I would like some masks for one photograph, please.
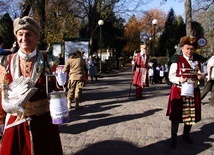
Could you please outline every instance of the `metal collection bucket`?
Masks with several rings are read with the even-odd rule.
[[[55,124],[60,124],[68,122],[70,120],[68,107],[67,106],[66,92],[64,91],[56,91],[49,93],[48,90],[48,76],[46,76],[46,91],[49,98],[49,101],[50,105],[49,105],[51,117],[52,119],[52,123]],[[53,76],[52,74],[51,76]]]

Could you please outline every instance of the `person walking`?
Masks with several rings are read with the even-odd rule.
[[[133,84],[136,88],[136,98],[139,99],[143,98],[142,91],[144,87],[148,87],[149,86],[148,73],[148,69],[149,55],[146,54],[147,48],[148,47],[144,44],[140,46],[140,52],[138,53],[137,54],[133,61],[134,63],[134,67],[133,67],[135,71],[133,79]]]
[[[168,76],[169,69],[168,66],[169,68],[168,64],[165,64],[164,69],[164,76],[165,82],[167,85],[171,85],[170,84]]]
[[[97,82],[97,65],[95,61],[95,60],[92,55],[89,56],[88,65],[88,72],[92,82],[94,81],[94,77]]]
[[[81,52],[78,50],[73,51],[68,59],[65,63],[65,65],[62,70],[62,72],[67,73],[68,77],[67,90],[68,88],[67,95],[67,104],[69,109],[71,108],[71,104],[74,99],[75,103],[75,109],[77,110],[79,107],[79,105],[82,93],[82,89],[84,85],[84,70],[85,62],[82,57]]]
[[[180,123],[184,123],[183,136],[183,140],[188,143],[192,144],[193,142],[189,135],[192,125],[201,120],[201,107],[200,90],[198,86],[198,81],[204,77],[200,73],[200,58],[194,52],[197,47],[197,38],[189,36],[185,36],[180,39],[180,44],[182,51],[182,55],[178,55],[176,61],[172,62],[169,72],[169,79],[172,84],[168,102],[167,114],[166,114],[171,122],[171,134],[170,147],[175,149],[176,145],[178,128]],[[185,93],[185,89],[187,90]]]
[[[149,82],[150,84],[154,84],[154,83],[153,79],[154,75],[153,63],[149,63],[148,76],[149,74]]]
[[[162,82],[164,75],[164,66],[160,64],[158,64],[158,67],[157,65],[156,69],[158,73],[158,83],[161,84],[162,84]]]
[[[209,59],[207,63],[207,81],[204,88],[203,89],[201,93],[201,100],[203,100],[206,95],[207,95],[210,90],[211,92],[211,94],[210,105],[214,105],[214,52],[212,52],[212,56]]]
[[[151,60],[153,61],[153,67],[152,65],[154,73],[153,77],[153,81],[155,84],[159,83],[159,73],[157,69],[158,69],[158,63],[156,59]]]
[[[6,56],[0,56],[1,65],[5,68],[2,92],[2,106],[7,115],[5,121],[5,126],[0,149],[0,155],[31,155],[35,154],[39,155],[44,154],[59,155],[63,154],[61,142],[59,134],[58,125],[52,124],[52,120],[50,115],[48,97],[46,93],[46,75],[53,74],[51,69],[48,65],[47,54],[39,52],[36,48],[40,35],[40,26],[34,19],[28,16],[23,16],[25,17],[15,19],[13,23],[14,29],[14,34],[20,47],[17,53]],[[52,90],[57,90],[57,84],[55,80],[52,80]]]
[[[59,63],[58,65],[64,65],[65,62],[63,56],[62,58],[62,54],[60,54],[58,55]]]

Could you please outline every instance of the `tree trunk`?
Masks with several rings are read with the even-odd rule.
[[[90,33],[89,40],[89,55],[92,55],[93,53],[93,33]]]
[[[192,13],[191,0],[185,0],[185,15],[186,29],[186,35],[189,36],[191,35],[192,29],[191,25],[192,19]]]
[[[91,55],[95,52],[94,49],[94,34],[97,28],[96,25],[97,27],[96,17],[97,13],[96,15],[96,11],[93,11],[91,10],[88,16],[89,22],[89,55]]]
[[[38,49],[41,50],[46,50],[47,46],[47,43],[44,42],[45,38],[45,23],[46,19],[45,8],[45,2],[47,1],[43,0],[39,0],[38,3],[37,10],[38,8],[37,12],[38,10],[38,15],[40,15],[39,18],[40,25],[41,29],[39,30],[41,30],[40,35],[40,37]]]

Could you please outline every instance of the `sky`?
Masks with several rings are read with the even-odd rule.
[[[166,0],[168,1],[164,3],[166,4],[162,4],[163,0],[150,0],[153,1],[147,4],[138,5],[140,6],[137,9],[138,11],[129,12],[123,16],[123,13],[122,15],[120,14],[121,17],[127,20],[133,15],[133,14],[138,17],[140,17],[142,16],[142,12],[146,11],[150,11],[152,9],[156,8],[163,11],[168,15],[169,12],[172,7],[174,11],[176,16],[177,16],[181,15],[184,19],[185,15],[184,0]],[[125,0],[128,1],[133,1],[133,3],[130,2],[130,5],[127,6],[133,9],[136,5],[135,6],[137,0],[136,1],[132,0]],[[193,1],[195,0],[191,0]]]
[[[145,6],[148,7],[148,11],[149,10],[153,8],[161,9],[162,10],[168,14],[171,8],[173,8],[174,11],[177,16],[179,15],[184,16],[185,11],[184,10],[184,2],[179,2],[179,0],[166,0],[168,1],[164,4],[162,5],[159,3],[163,0],[152,0],[154,1],[150,3]]]

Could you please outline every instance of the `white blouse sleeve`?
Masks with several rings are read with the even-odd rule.
[[[175,84],[179,84],[179,78],[181,78],[176,76],[177,68],[177,63],[172,63],[170,67],[169,74],[169,78],[170,82],[174,83]]]

